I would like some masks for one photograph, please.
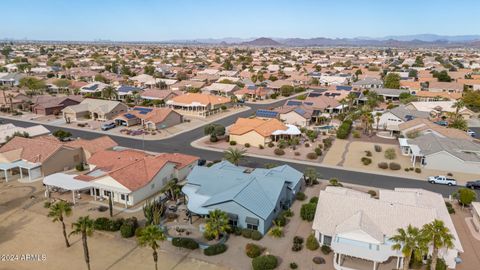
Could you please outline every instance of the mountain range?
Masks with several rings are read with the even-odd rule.
[[[274,47],[281,46],[298,47],[321,46],[377,46],[381,47],[386,46],[398,47],[421,46],[469,46],[478,47],[480,42],[480,35],[466,35],[450,36],[430,34],[419,34],[417,35],[389,36],[376,38],[368,37],[344,38],[327,38],[323,37],[309,38],[271,38],[267,37],[255,38],[244,38],[201,39],[187,40],[176,40],[166,41],[163,43],[190,44],[232,45],[249,46],[259,46],[257,47],[268,46]]]

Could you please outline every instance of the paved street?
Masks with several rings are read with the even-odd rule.
[[[400,173],[398,177],[381,175],[352,171],[336,168],[324,167],[318,164],[318,170],[322,177],[328,179],[334,177],[338,178],[342,182],[391,189],[396,187],[417,188],[422,188],[440,193],[446,196],[450,195],[457,188],[439,185],[433,185],[426,182],[407,178],[402,178]],[[127,147],[157,152],[177,152],[195,155],[208,160],[218,160],[222,158],[222,153],[194,148],[189,144],[193,141],[203,136],[203,126],[190,131],[165,140],[153,141],[145,141],[116,136],[111,136],[119,145]],[[263,105],[249,104],[250,110],[221,119],[215,123],[226,126],[230,125],[239,117],[246,117],[250,116],[259,108],[269,108],[278,106],[284,103],[284,101],[280,101],[273,104]],[[249,157],[244,165],[252,167],[262,167],[265,163],[283,164],[287,164],[301,171],[310,166],[291,162],[285,162],[263,158]],[[74,137],[78,137],[90,139],[104,135],[98,133],[74,129],[62,128],[71,132]],[[24,121],[12,120],[0,117],[6,123],[10,122],[16,125],[24,127],[34,125],[33,123]],[[43,125],[52,131],[60,128],[45,124]],[[480,192],[477,192],[478,196],[480,199]]]

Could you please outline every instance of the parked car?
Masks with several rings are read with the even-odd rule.
[[[448,126],[448,122],[446,121],[435,121],[437,122],[433,122],[436,124],[442,126]]]
[[[475,180],[477,181],[470,181],[466,182],[466,187],[468,188],[475,189],[479,189],[480,187],[480,180]]]
[[[467,134],[471,136],[472,137],[476,137],[476,132],[470,129],[468,129],[467,132]]]
[[[64,137],[58,139],[63,142],[75,141],[76,139],[76,138],[70,136],[68,137]]]
[[[428,182],[434,184],[441,184],[451,186],[456,186],[457,184],[455,179],[444,176],[432,176],[428,177]]]
[[[110,122],[102,124],[101,128],[103,131],[107,131],[108,130],[116,127],[116,124],[113,122]]]

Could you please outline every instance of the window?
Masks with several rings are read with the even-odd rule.
[[[110,197],[111,192],[109,191],[104,190],[104,195],[108,197],[109,195]]]
[[[121,200],[126,201],[128,201],[129,195],[121,194]]]
[[[238,221],[237,220],[233,220],[229,219],[229,223],[230,227],[234,228],[238,226]]]
[[[249,224],[247,222],[247,229],[258,230],[258,226],[257,225]]]
[[[330,246],[332,241],[332,237],[330,236],[328,236],[324,235],[323,244],[329,246]]]

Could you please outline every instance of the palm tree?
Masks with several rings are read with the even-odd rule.
[[[403,269],[408,270],[412,254],[417,258],[420,258],[425,250],[425,247],[420,230],[417,228],[409,225],[406,230],[402,228],[397,229],[398,234],[395,235],[390,238],[391,241],[395,242],[395,244],[391,246],[393,250],[401,250],[404,257]]]
[[[453,248],[453,242],[455,238],[450,232],[450,230],[445,226],[443,221],[436,219],[430,223],[424,225],[422,229],[422,234],[426,241],[433,246],[431,266],[430,269],[436,269],[437,262],[439,249],[446,247],[447,248]]]
[[[229,219],[228,215],[224,212],[218,209],[209,212],[209,216],[207,219],[205,227],[205,233],[206,235],[215,237],[216,240],[218,240],[222,234],[226,233],[230,228],[229,223]]]
[[[84,252],[84,258],[87,265],[87,269],[90,270],[90,260],[88,246],[87,241],[87,237],[92,235],[94,231],[94,221],[87,216],[83,216],[78,218],[77,222],[73,223],[72,225],[73,231],[69,235],[76,234],[74,235],[81,234]]]
[[[64,221],[64,217],[67,217],[71,215],[72,211],[71,207],[69,203],[64,201],[60,201],[56,203],[51,205],[49,210],[48,217],[52,217],[52,222],[55,222],[60,221],[62,225],[63,235],[65,239],[65,243],[67,248],[71,246],[70,245],[66,232],[66,227]]]
[[[157,250],[159,247],[158,241],[164,241],[166,238],[164,233],[157,226],[153,225],[150,225],[140,230],[139,234],[137,237],[137,241],[139,245],[144,246],[148,246],[152,248],[153,252],[153,258],[155,265],[155,269],[158,270],[158,266],[157,263],[158,259],[158,255]]]
[[[382,113],[378,112],[376,114],[376,128],[377,132],[379,128],[379,122],[382,115]]]
[[[311,167],[309,167],[305,169],[304,174],[304,178],[307,186],[309,186],[313,185],[314,181],[317,180],[318,176],[316,169]]]
[[[465,104],[463,100],[460,99],[456,101],[452,106],[454,109],[455,107],[455,115],[454,113],[455,119],[458,119],[460,114],[460,110],[465,107]]]
[[[357,96],[352,92],[350,92],[347,96],[346,98],[348,103],[348,110],[352,110],[354,103],[357,98]]]
[[[106,99],[111,99],[116,97],[115,90],[112,86],[108,86],[104,88],[101,92],[103,98]]]
[[[235,148],[229,147],[224,153],[224,158],[228,161],[238,166],[238,165],[240,161],[245,159],[245,156],[246,150],[242,149]]]

